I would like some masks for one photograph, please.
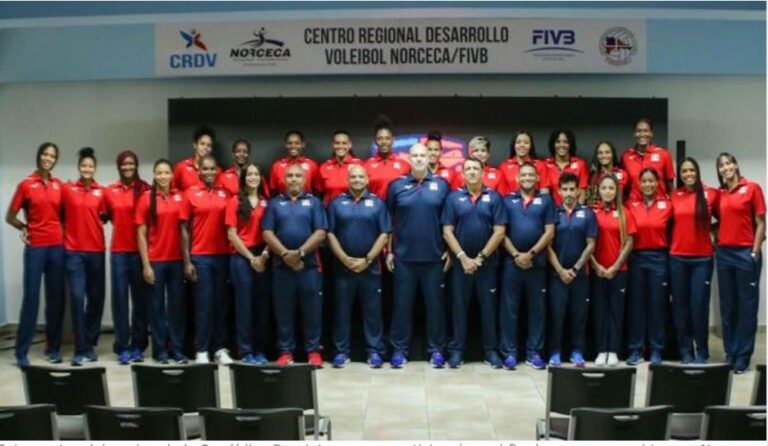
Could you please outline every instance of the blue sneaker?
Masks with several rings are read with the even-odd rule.
[[[16,357],[16,363],[17,367],[22,368],[26,367],[30,365],[30,363],[27,357],[23,356],[24,357]]]
[[[78,354],[73,357],[71,361],[71,365],[74,366],[82,366],[84,362],[88,360],[86,356],[81,354]]]
[[[693,355],[689,353],[687,353],[682,355],[681,360],[680,359],[681,364],[686,365],[693,363],[694,359]]]
[[[390,363],[392,368],[399,369],[403,367],[407,362],[407,361],[403,353],[399,352],[395,352],[392,356]]]
[[[175,351],[172,355],[172,360],[178,364],[187,364],[189,360],[186,356],[181,353]]]
[[[456,369],[460,367],[463,363],[462,355],[459,351],[455,351],[450,353],[448,363],[450,368]]]
[[[503,365],[504,368],[508,370],[515,370],[517,365],[517,360],[515,356],[509,356],[505,358]]]
[[[56,364],[62,363],[63,360],[61,354],[57,351],[50,351],[45,354],[46,359],[49,363]]]
[[[332,362],[332,366],[335,368],[344,368],[345,365],[350,362],[349,358],[346,354],[340,353],[333,358]]]
[[[552,367],[557,367],[561,366],[561,357],[560,353],[552,353],[549,359],[549,366]]]
[[[143,352],[140,349],[136,348],[132,350],[131,355],[131,361],[135,363],[138,362],[143,362],[144,360]]]
[[[249,353],[241,357],[240,361],[246,364],[255,364],[255,362],[253,354]]]
[[[653,364],[661,364],[663,360],[661,352],[657,350],[653,350],[651,353],[650,359],[650,363]]]
[[[579,351],[573,351],[570,357],[570,361],[574,366],[578,368],[582,368],[585,367],[585,360],[582,353]]]
[[[528,355],[526,359],[526,365],[527,365],[535,369],[540,370],[545,368],[545,362],[541,358],[538,353],[534,353]]]
[[[440,352],[433,352],[430,358],[430,362],[433,368],[443,368],[445,364],[445,360],[443,356]]]
[[[748,364],[746,361],[742,360],[736,360],[734,363],[733,370],[734,374],[742,374],[747,372],[748,370]]]
[[[94,350],[92,350],[82,355],[88,363],[89,362],[97,362],[98,360],[97,354],[96,354]]]
[[[484,359],[484,363],[492,367],[492,368],[499,369],[503,367],[503,363],[497,353],[493,351],[486,353]]]
[[[383,363],[383,360],[380,354],[379,354],[375,352],[369,354],[367,362],[371,368],[377,369],[382,367]]]
[[[257,365],[264,365],[268,363],[267,359],[266,358],[263,354],[259,353],[255,353],[254,355],[253,353],[253,363]]]
[[[118,361],[120,365],[126,365],[130,363],[131,358],[131,354],[130,352],[126,350],[127,351],[121,351],[118,356]]]
[[[159,363],[165,365],[169,363],[169,358],[167,353],[165,352],[163,352],[159,354],[155,360]]]
[[[626,362],[627,365],[631,366],[635,366],[643,362],[645,360],[639,350],[633,350]]]

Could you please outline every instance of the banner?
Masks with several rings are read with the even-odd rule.
[[[614,74],[646,72],[646,33],[644,20],[456,19],[389,19],[385,20],[342,20],[191,23],[183,24],[157,24],[155,32],[155,68],[157,76],[266,75],[378,74],[503,73],[591,73]]]

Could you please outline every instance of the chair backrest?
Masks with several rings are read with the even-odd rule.
[[[12,406],[0,407],[0,439],[5,440],[21,441],[30,440],[59,440],[55,415],[56,409],[53,404],[37,404],[28,406]]]
[[[758,440],[766,441],[766,406],[748,406],[744,407],[730,406],[711,406],[704,409],[704,418],[702,423],[700,439],[705,440],[735,441]]]
[[[766,364],[760,364],[756,366],[755,380],[752,393],[751,404],[754,406],[766,406]]]
[[[665,440],[669,438],[669,416],[671,412],[671,406],[656,406],[633,409],[580,408],[571,410],[571,421],[569,425],[568,440],[589,440],[634,441]]]
[[[726,364],[694,365],[693,366],[672,364],[650,364],[646,397],[646,406],[665,405],[672,405],[674,413],[702,413],[705,407],[715,405],[727,405],[729,399],[732,368]]]
[[[89,406],[85,409],[86,429],[86,440],[109,440],[113,441],[122,440],[186,440],[182,419],[183,413],[179,408],[131,408],[96,406]]]
[[[206,440],[217,440],[292,441],[304,440],[304,430],[305,431],[303,410],[299,408],[265,409],[226,409],[200,408],[201,424],[201,439]]]
[[[131,365],[134,394],[134,402],[137,407],[177,407],[188,413],[197,412],[200,407],[220,407],[218,380],[217,373],[218,368],[216,364],[197,364],[166,366],[142,365]]]
[[[547,417],[552,413],[569,414],[572,409],[580,407],[615,408],[629,408],[633,406],[634,394],[634,385],[636,372],[635,368],[624,367],[618,368],[592,368],[586,369],[558,367],[549,367],[548,372],[548,380],[546,410]]]
[[[59,367],[28,366],[21,369],[23,375],[24,387],[27,404],[55,404],[57,415],[78,415],[84,413],[84,407],[90,405],[99,405],[108,406],[109,402],[105,368],[101,367],[67,368]]]
[[[315,378],[314,371],[316,367],[306,364],[299,364],[287,366],[257,366],[234,363],[230,365],[233,407],[243,409],[269,409],[291,407],[296,407],[301,409],[318,411]]]

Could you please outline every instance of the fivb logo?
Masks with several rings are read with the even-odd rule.
[[[527,53],[550,52],[560,52],[565,51],[569,52],[582,53],[583,51],[572,47],[576,42],[576,35],[574,30],[566,29],[534,29],[532,32],[531,43],[536,46],[526,51]]]

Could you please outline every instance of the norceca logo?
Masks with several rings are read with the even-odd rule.
[[[201,33],[198,30],[192,29],[188,31],[184,30],[179,31],[180,40],[185,44],[185,52],[176,54],[172,54],[169,58],[169,64],[172,69],[194,69],[215,67],[217,60],[217,54],[214,52],[209,52],[207,46],[202,39]]]
[[[236,47],[230,49],[230,58],[236,61],[245,63],[262,62],[272,62],[288,60],[291,56],[291,51],[284,41],[279,40],[267,37],[267,30],[263,27],[252,33],[253,38],[243,42]]]

